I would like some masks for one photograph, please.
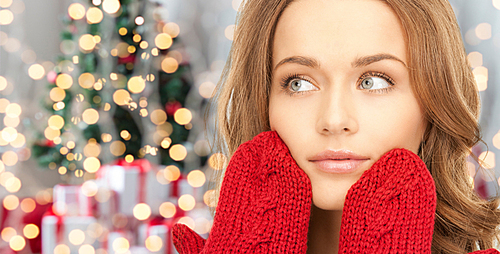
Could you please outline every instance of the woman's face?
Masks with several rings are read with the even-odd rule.
[[[342,210],[347,191],[383,154],[395,148],[405,148],[417,154],[426,126],[422,111],[410,86],[409,73],[406,67],[407,57],[404,34],[399,20],[390,7],[378,0],[354,0],[350,1],[332,0],[297,0],[287,7],[278,21],[273,44],[273,74],[269,116],[271,129],[277,131],[290,150],[293,157],[312,182],[313,202],[317,207],[327,210]],[[360,156],[359,160],[318,160],[313,157],[327,150],[349,150]]]

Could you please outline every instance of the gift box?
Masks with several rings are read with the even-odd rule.
[[[107,249],[107,254],[121,254],[125,253],[130,254],[150,254],[152,253],[143,246],[137,246],[134,240],[135,238],[133,233],[129,231],[120,230],[118,231],[113,231],[108,234],[107,242],[106,240],[105,245],[105,249]]]
[[[59,215],[70,216],[93,216],[93,199],[85,195],[82,191],[82,185],[67,185],[59,184],[54,186],[53,191],[53,205],[54,213]]]
[[[140,203],[145,203],[150,207],[152,215],[159,215],[159,208],[161,204],[167,200],[170,194],[170,189],[168,185],[161,184],[156,178],[157,169],[145,159],[134,160],[132,163],[128,163],[124,160],[120,159],[113,164],[105,165],[100,168],[97,174],[97,183],[100,188],[104,188],[113,192],[112,198],[105,204],[101,204],[99,208],[101,213],[108,214],[121,213],[127,216],[133,216],[133,210],[136,205]]]
[[[171,229],[174,223],[175,219],[171,218],[169,219],[165,219],[161,217],[155,217],[148,222],[140,226],[138,230],[138,240],[141,246],[146,246],[146,249],[152,253],[165,254],[178,254],[173,244],[172,238]]]
[[[96,222],[95,218],[91,216],[65,216],[57,215],[52,212],[50,212],[43,217],[42,222],[41,235],[42,233],[42,254],[62,253],[59,251],[69,250],[70,254],[80,254],[80,248],[87,249],[91,248],[95,250],[98,249],[100,244],[94,236],[93,232],[88,231],[89,226]]]

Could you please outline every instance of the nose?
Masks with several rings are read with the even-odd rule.
[[[335,91],[330,91],[324,94],[320,100],[316,127],[319,134],[326,135],[349,135],[357,132],[359,127],[356,117],[356,108],[351,95],[347,90],[336,89]]]

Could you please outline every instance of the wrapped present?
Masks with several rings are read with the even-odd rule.
[[[181,177],[181,178],[174,182],[175,184],[171,187],[176,188],[177,188],[174,192],[178,193],[178,197],[182,196],[187,194],[193,196],[197,203],[198,202],[203,202],[203,198],[204,192],[202,188],[203,187],[196,187],[191,186],[185,178]]]
[[[99,247],[99,243],[92,232],[89,232],[89,227],[91,228],[92,224],[96,223],[96,219],[92,216],[67,216],[57,215],[51,208],[42,219],[42,226],[41,230],[42,238],[42,253],[44,254],[61,253],[61,251],[65,253],[76,254],[81,253],[80,249],[91,249],[95,250]]]
[[[82,191],[82,185],[67,185],[59,184],[54,186],[53,191],[53,205],[54,213],[59,215],[70,216],[92,216],[94,207],[94,199],[85,195]]]
[[[113,254],[128,253],[130,252],[126,252],[131,250],[130,246],[134,243],[132,242],[131,244],[131,239],[133,238],[131,233],[127,231],[123,231],[119,230],[121,231],[113,231],[108,234],[107,240],[104,244],[108,254]]]
[[[101,212],[109,214],[117,213],[121,213],[127,216],[133,216],[133,210],[136,205],[143,202],[149,206],[153,215],[159,214],[159,208],[162,203],[166,201],[170,193],[170,189],[168,185],[161,184],[156,178],[157,169],[145,159],[139,159],[129,163],[122,159],[118,159],[114,164],[101,166],[97,174],[97,182],[100,188],[105,188],[115,193],[108,204],[103,204],[104,207],[100,207]]]
[[[139,227],[138,238],[140,244],[153,253],[164,254],[176,254],[178,253],[175,248],[172,240],[171,229],[174,223],[175,219],[165,219],[161,217],[155,217],[146,224],[144,224]]]

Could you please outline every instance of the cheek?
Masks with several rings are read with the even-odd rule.
[[[394,148],[404,148],[416,153],[417,152],[425,130],[425,126],[422,112],[416,102],[396,103],[387,107],[377,108],[371,111],[365,112],[360,119],[364,119],[361,124],[371,131],[367,138],[372,139],[368,142],[379,147],[375,150],[387,152]]]
[[[300,100],[295,101],[277,96],[277,98],[271,97],[269,107],[269,115],[270,129],[277,132],[281,139],[283,140],[290,150],[292,154],[297,151],[300,151],[301,144],[306,140],[310,139],[314,131],[314,123],[311,112],[315,112],[314,105],[306,100],[298,101]]]

